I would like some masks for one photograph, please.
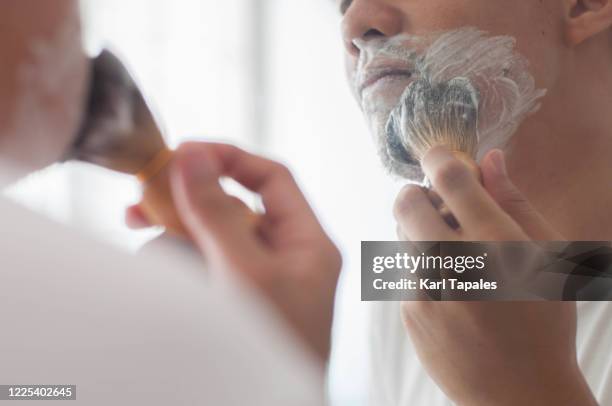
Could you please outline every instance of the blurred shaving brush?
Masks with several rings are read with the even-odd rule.
[[[418,79],[410,84],[404,92],[397,107],[392,111],[387,124],[387,144],[391,157],[403,161],[421,161],[431,148],[441,145],[446,147],[459,159],[467,164],[479,180],[481,179],[480,170],[475,161],[478,144],[478,119],[479,99],[477,91],[468,79],[459,77],[445,82],[433,83],[427,78]],[[431,183],[426,178],[423,184],[430,189],[429,196],[449,225],[455,228],[459,227],[458,222],[443,203],[435,191],[431,190]]]
[[[151,225],[161,225],[174,235],[188,237],[188,233],[182,223],[173,203],[170,184],[169,164],[173,157],[173,151],[166,145],[161,132],[141,92],[132,77],[118,58],[108,50],[104,50],[99,56],[92,60],[92,71],[89,98],[81,127],[73,144],[68,151],[64,160],[75,160],[91,163],[115,171],[136,176],[142,185],[143,192],[140,206]]]

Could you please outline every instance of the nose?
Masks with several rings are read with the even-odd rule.
[[[401,11],[389,4],[389,0],[354,0],[347,9],[344,16],[342,24],[342,29],[343,41],[347,52],[353,56],[358,57],[364,46],[370,40],[379,38],[390,37],[399,34],[402,30],[403,19]]]

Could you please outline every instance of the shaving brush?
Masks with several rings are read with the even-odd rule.
[[[188,232],[182,223],[174,205],[171,192],[169,167],[173,157],[173,152],[166,144],[159,128],[144,98],[132,77],[119,60],[110,52],[105,50],[96,58],[92,60],[90,93],[80,130],[64,159],[91,163],[108,169],[137,177],[142,186],[142,199],[140,205],[150,224],[164,226],[168,232],[176,236],[189,237]],[[245,206],[250,218],[257,216]]]
[[[459,77],[435,84],[427,78],[421,78],[411,83],[404,92],[397,107],[390,114],[386,134],[389,153],[395,159],[411,162],[416,160],[420,163],[431,148],[442,145],[446,147],[459,159],[466,163],[477,178],[481,180],[480,170],[475,161],[478,144],[478,119],[479,99],[477,91],[468,79]],[[459,224],[431,187],[431,183],[426,178],[424,184],[430,189],[429,196],[449,225],[458,229]]]

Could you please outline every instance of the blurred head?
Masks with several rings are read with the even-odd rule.
[[[364,74],[371,64],[376,70],[385,65],[384,57],[378,61],[367,61],[370,50],[403,35],[422,36],[468,27],[476,27],[492,35],[510,36],[516,40],[516,51],[525,57],[529,63],[529,71],[535,79],[538,88],[548,89],[548,94],[539,113],[528,120],[531,124],[520,129],[514,137],[530,137],[534,128],[549,130],[555,137],[593,127],[594,120],[601,119],[612,106],[609,86],[604,94],[600,88],[612,85],[612,0],[549,0],[510,2],[503,0],[338,0],[344,19],[342,29],[345,48],[347,73],[357,99],[369,120],[379,124],[387,119],[388,106],[396,102],[412,79],[409,72],[401,66],[393,66],[392,61],[384,77]],[[538,142],[530,142],[533,149],[538,147]],[[419,52],[419,44],[414,48]]]
[[[87,61],[81,45],[78,0],[3,0],[0,7],[0,163],[10,162],[21,167],[21,175],[48,165],[59,159],[76,132],[86,91]]]

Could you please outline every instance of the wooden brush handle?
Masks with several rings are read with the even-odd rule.
[[[428,189],[428,196],[442,217],[449,226],[455,230],[460,228],[460,224],[450,210],[442,200],[438,194],[434,189]],[[465,163],[470,169],[479,182],[482,183],[482,175],[479,167],[473,159],[463,152],[453,151],[455,157]]]
[[[172,158],[173,152],[166,148],[159,152],[157,156],[151,160],[151,162],[136,175],[142,185],[142,198],[140,206],[149,223],[152,225],[164,226],[168,232],[176,236],[188,237],[189,235],[180,218],[173,202],[170,181],[170,165]]]
[[[190,234],[182,222],[174,204],[170,181],[170,164],[173,158],[173,151],[166,149],[160,151],[157,156],[136,175],[142,185],[142,199],[140,205],[143,213],[151,225],[156,225],[165,227],[167,232],[178,237],[190,238]],[[233,201],[243,209],[245,221],[249,222],[255,228],[261,219],[259,215],[254,212],[243,203],[237,199],[231,201]]]

